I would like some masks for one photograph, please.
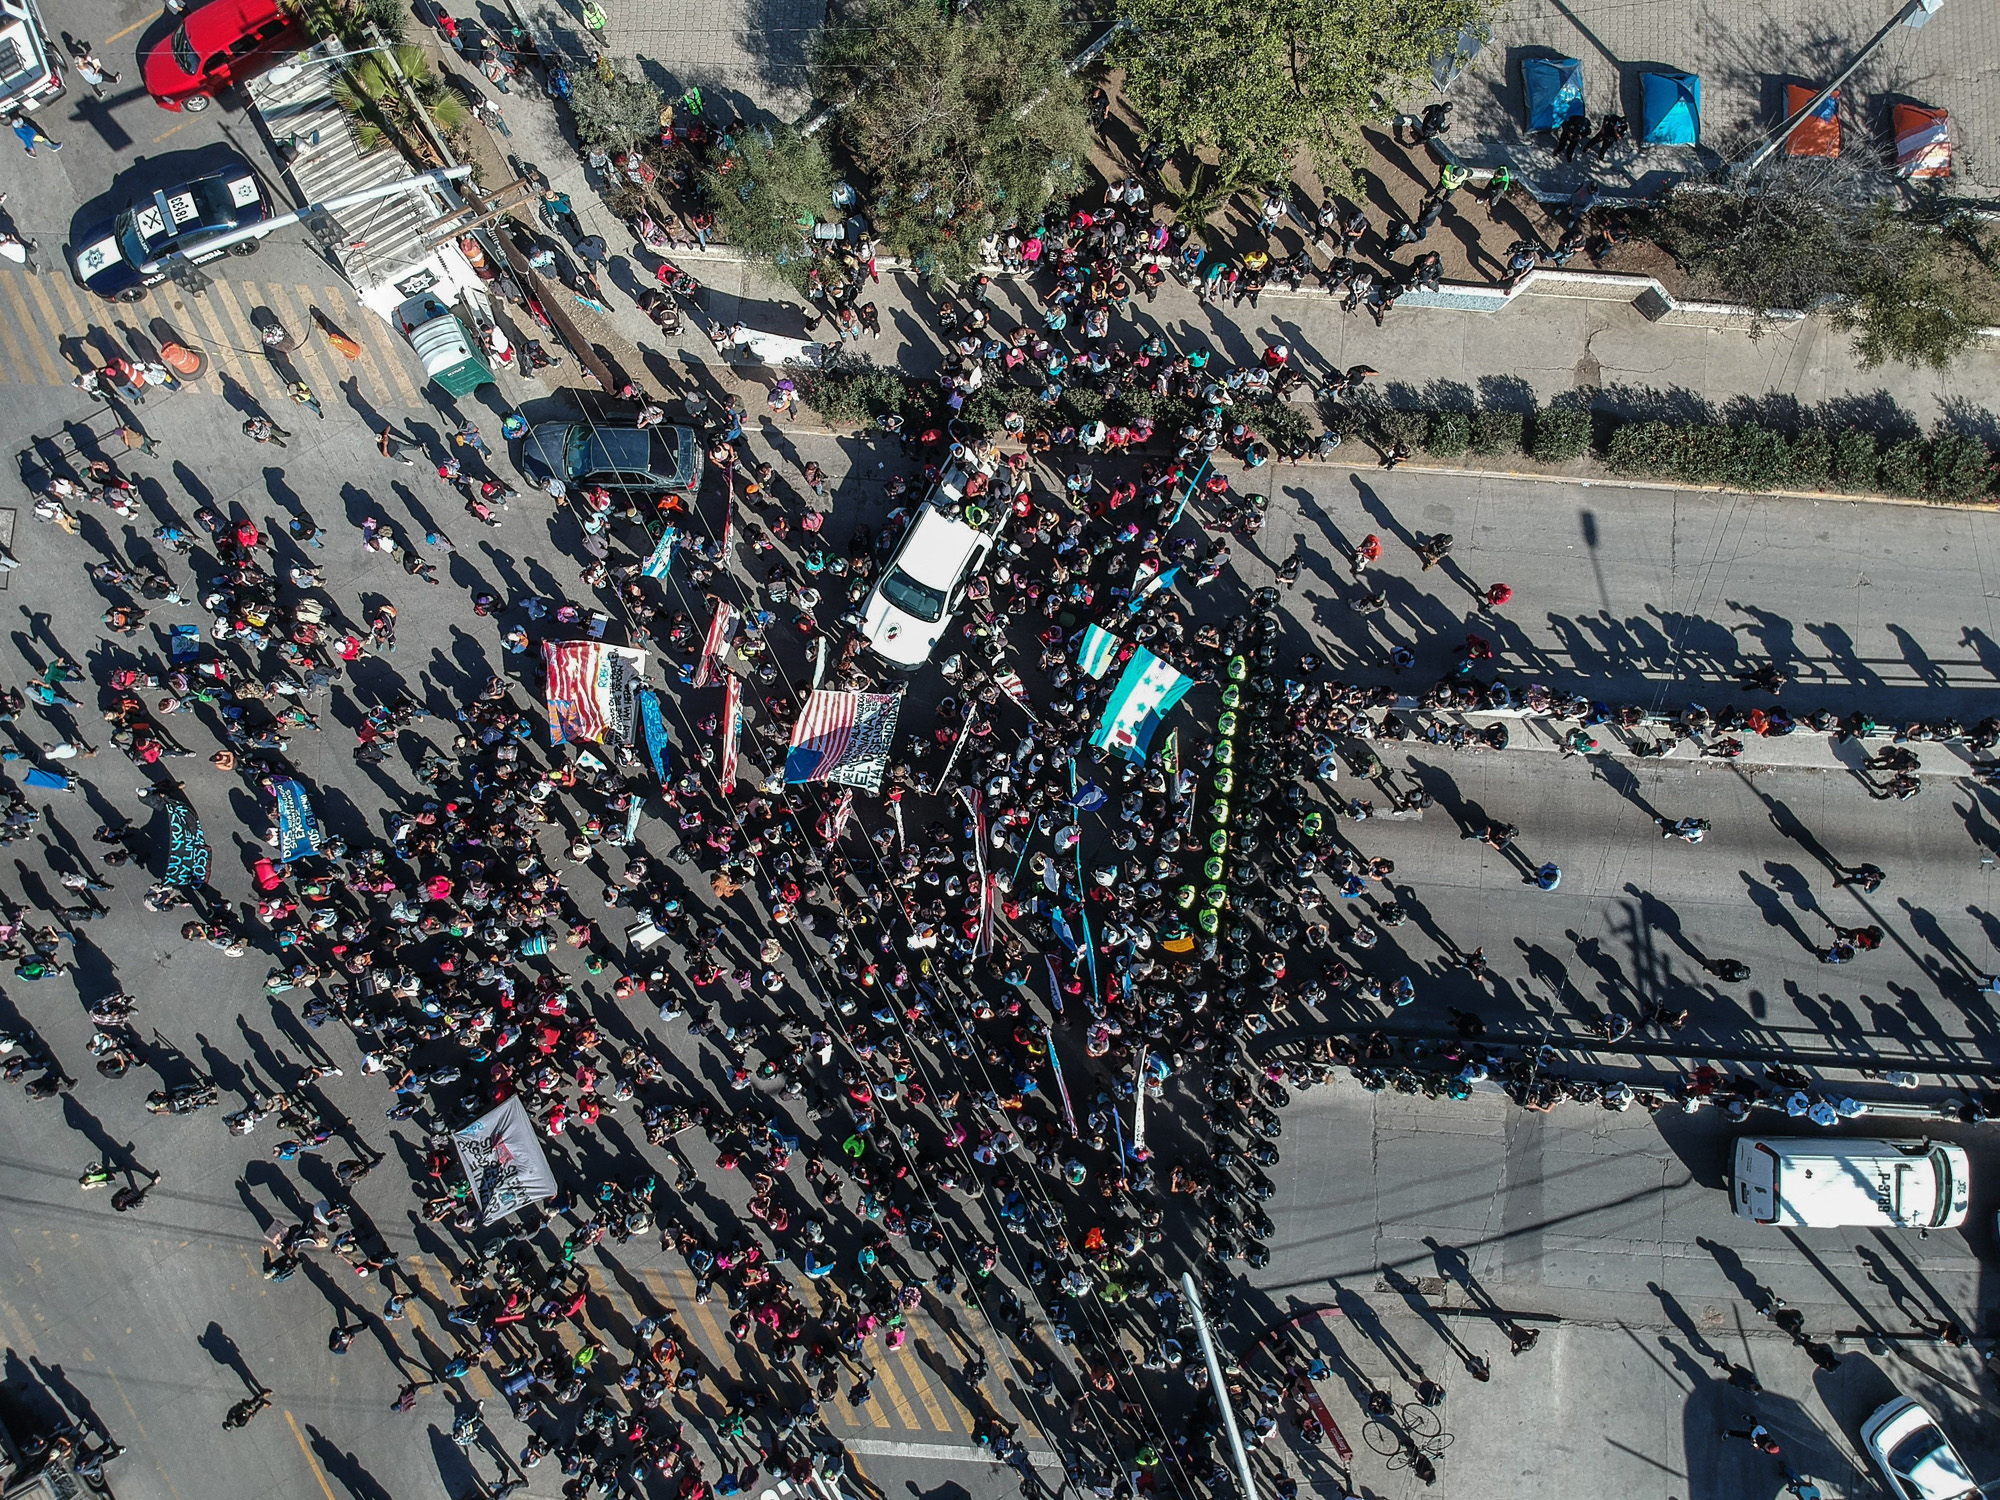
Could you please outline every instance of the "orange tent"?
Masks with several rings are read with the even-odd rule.
[[[1942,178],[1951,172],[1951,150],[1947,134],[1948,113],[1944,109],[1898,103],[1891,110],[1898,169],[1903,175],[1914,178]]]
[[[1838,115],[1840,96],[1837,89],[1796,127],[1785,143],[1786,155],[1798,157],[1836,157],[1840,154],[1841,130]],[[1792,84],[1786,87],[1786,116],[1788,120],[1803,110],[1819,91],[1808,86]]]

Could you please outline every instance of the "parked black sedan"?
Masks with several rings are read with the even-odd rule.
[[[557,477],[574,491],[602,486],[615,494],[656,496],[669,491],[691,497],[697,494],[703,461],[695,433],[687,427],[664,424],[642,429],[625,422],[555,420],[537,424],[522,438],[521,469],[538,484]]]

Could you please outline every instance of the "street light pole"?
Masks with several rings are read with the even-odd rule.
[[[1880,47],[1900,24],[1918,30],[1940,7],[1944,0],[1907,0],[1906,4],[1872,37],[1837,76],[1798,111],[1786,120],[1772,138],[1732,170],[1731,176],[1748,176],[1779,150],[1795,131],[1823,105]]]
[[[204,241],[199,248],[204,255],[253,239],[258,239],[318,212],[330,213],[365,203],[401,195],[424,187],[441,187],[446,180],[469,176],[473,168],[467,165],[445,168],[331,198],[295,211]],[[192,263],[177,252],[157,260],[147,262],[138,268],[144,275],[163,271],[169,274]]]
[[[302,75],[307,68],[360,56],[392,50],[395,44],[383,43],[362,48],[319,55],[310,55],[283,63],[273,68],[267,76],[273,82],[281,84],[289,82]]]
[[[1204,1357],[1215,1397],[1234,1456],[1244,1500],[1259,1500],[1255,1480],[1228,1395],[1221,1363],[1209,1332],[1196,1282],[1191,1272],[1183,1272],[1182,1290],[1191,1314]]]

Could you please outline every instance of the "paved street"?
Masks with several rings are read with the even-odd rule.
[[[632,1405],[605,1371],[633,1355],[643,1318],[669,1326],[700,1380],[664,1402],[711,1480],[755,1451],[729,1417],[750,1389],[794,1404],[798,1367],[735,1335],[730,1280],[701,1296],[690,1263],[657,1229],[575,1249],[589,1292],[573,1318],[466,1318],[467,1236],[427,1216],[430,1134],[493,1084],[491,1061],[444,1034],[415,1048],[412,1114],[308,987],[272,992],[271,965],[291,962],[253,908],[271,812],[256,777],[215,767],[220,703],[161,715],[191,754],[148,770],[109,742],[113,672],[165,663],[172,626],[209,623],[203,608],[161,601],[131,637],[109,635],[102,614],[125,595],[85,571],[106,555],[159,565],[190,600],[227,571],[208,546],[178,558],[151,538],[201,505],[262,529],[273,569],[312,564],[333,625],[397,609],[395,649],[361,655],[286,736],[284,760],[356,851],[385,841],[431,794],[415,778],[428,747],[486,774],[497,757],[453,742],[456,716],[493,677],[508,685],[545,749],[538,671],[502,637],[555,620],[524,605],[612,609],[572,512],[522,495],[490,531],[426,465],[398,466],[375,451],[389,421],[436,461],[468,417],[493,434],[497,412],[446,401],[295,236],[281,237],[207,295],[105,308],[66,282],[56,250],[78,205],[104,191],[127,146],[211,147],[246,123],[222,109],[169,127],[143,96],[94,112],[65,132],[73,145],[20,166],[7,206],[56,269],[0,275],[1,423],[26,475],[68,427],[135,479],[140,513],[83,505],[78,535],[36,521],[20,488],[1,514],[22,566],[0,575],[1,684],[33,684],[53,656],[73,657],[79,706],[32,704],[6,726],[12,783],[54,745],[87,740],[74,793],[27,788],[44,819],[5,854],[0,893],[74,930],[73,969],[0,995],[0,1032],[31,1033],[76,1085],[59,1100],[3,1097],[0,1413],[18,1438],[68,1417],[130,1450],[106,1472],[120,1500],[483,1495],[512,1474],[532,1430],[568,1437],[578,1401],[513,1420],[501,1374],[520,1354],[601,1350],[591,1389]],[[1998,1331],[1993,1127],[1945,1124],[1923,1112],[1988,1088],[2000,1066],[1984,976],[2000,968],[2000,801],[1949,746],[1923,746],[1923,794],[1902,802],[1871,797],[1860,749],[1802,729],[1740,759],[1636,759],[1636,737],[1603,725],[1592,755],[1564,755],[1546,727],[1514,719],[1505,751],[1374,741],[1395,787],[1431,798],[1421,816],[1335,823],[1339,841],[1394,863],[1354,902],[1328,902],[1343,937],[1365,918],[1382,929],[1355,967],[1415,998],[1299,1000],[1245,1046],[1259,1064],[1308,1055],[1326,1037],[1439,1043],[1475,1010],[1487,1047],[1557,1076],[1663,1091],[1705,1062],[1739,1077],[1772,1064],[1880,1111],[1838,1128],[1950,1139],[1973,1161],[1972,1213],[1963,1232],[1773,1231],[1746,1223],[1722,1190],[1738,1130],[1716,1111],[1518,1107],[1489,1082],[1464,1099],[1367,1090],[1343,1068],[1282,1112],[1266,1265],[1242,1273],[1210,1310],[1253,1387],[1314,1354],[1329,1360],[1318,1393],[1352,1445],[1352,1472],[1283,1421],[1261,1451],[1326,1498],[1630,1494],[1676,1500],[1776,1500],[1788,1464],[1835,1498],[1876,1494],[1860,1422],[1892,1393],[1924,1400],[1984,1481],[2000,1475],[1983,1355]],[[1452,669],[1469,629],[1495,644],[1494,677],[1668,713],[1747,700],[1738,674],[1776,660],[1792,677],[1781,702],[1887,721],[2000,714],[2000,551],[1988,513],[1309,464],[1247,473],[1225,466],[1238,488],[1268,487],[1271,513],[1212,583],[1178,582],[1190,620],[1221,622],[1305,539],[1304,575],[1283,596],[1280,677],[1310,648],[1326,676],[1418,694]],[[661,883],[726,925],[743,986],[693,989],[678,945],[630,952],[605,890],[628,868],[608,842],[567,854],[595,803],[557,793],[530,847],[561,877],[586,952],[561,945],[509,966],[560,978],[602,1031],[593,1059],[627,1077],[620,1053],[640,1048],[662,1076],[593,1124],[575,1123],[550,1149],[571,1188],[658,1175],[655,1212],[715,1247],[778,1244],[802,1306],[835,1322],[861,1241],[837,1214],[832,1281],[807,1280],[798,1235],[753,1225],[751,1166],[723,1126],[768,1110],[806,1151],[838,1161],[852,1126],[838,1065],[804,1069],[818,1113],[772,1078],[735,1078],[720,1028],[768,1026],[779,1015],[842,1031],[822,939],[771,923],[766,879],[729,898],[709,882],[718,861],[656,798],[639,825]],[[857,1499],[998,1500],[1023,1482],[975,1442],[997,1418],[1051,1494],[1090,1488],[1084,1462],[1125,1461],[1206,1411],[1202,1393],[1152,1355],[1189,1336],[1140,1297],[1068,1301],[1029,1281],[1041,1237],[1001,1226],[1007,1195],[952,1189],[941,1163],[969,1182],[993,1165],[939,1147],[885,1191],[899,1211],[934,1210],[953,1250],[937,1262],[888,1238],[882,1259],[899,1279],[953,1266],[981,1300],[932,1285],[898,1347],[866,1341],[872,1388],[847,1364],[823,1424]],[[1411,309],[1380,331],[1311,303],[1269,300],[1200,331],[1229,357],[1252,356],[1274,328],[1330,365],[1365,358],[1410,384],[1524,380],[1546,396],[1670,381],[1718,401],[1888,392],[1920,422],[2000,400],[1983,358],[1946,380],[1861,375],[1811,326],[1756,344],[1585,303],[1521,307],[1487,317]],[[775,463],[796,512],[807,462],[827,471],[826,541],[880,529],[896,444],[752,419],[742,455]],[[208,374],[135,410],[159,453],[109,454],[112,415],[67,385],[157,318],[207,348]],[[209,883],[253,940],[235,959],[140,905],[167,863],[165,821],[139,790],[171,775],[213,846]],[[315,342],[300,359],[327,416],[294,415],[254,333],[260,307],[298,323],[319,307],[363,346],[353,365]],[[1162,1188],[1216,1145],[1201,1123],[1208,1064],[1178,1052],[1150,1123]],[[310,1252],[287,1280],[265,1279],[274,1238],[349,1195],[360,1248],[388,1247],[388,1286],[336,1253]],[[637,355],[656,392],[726,388],[699,334],[661,350],[625,304],[602,325]],[[926,1048],[924,1088],[1005,1092],[1017,1059],[1006,1014],[968,1028],[995,1050],[958,1060]],[[298,1086],[332,1129],[322,1148],[275,1156],[291,1128],[269,1119],[246,1138],[217,1119],[254,1095]],[[677,768],[708,774],[719,696],[664,667]],[[118,989],[135,997],[143,1062],[122,1080],[99,1076],[86,1007]],[[886,324],[871,350],[930,368],[922,294],[884,281]],[[1165,1237],[1139,1259],[1177,1277],[1203,1248],[1201,1209],[1161,1189]],[[1087,1117],[1120,1079],[1086,1052],[1081,1021],[1054,1042],[1075,1104]],[[1346,554],[1366,533],[1384,540],[1384,609],[1359,614]],[[408,692],[431,715],[393,732],[379,765],[356,759],[368,715]],[[647,1146],[643,1106],[715,1102],[713,1125]],[[1076,1234],[1132,1222],[1088,1191],[1041,1185]],[[755,281],[708,272],[710,317],[749,316],[772,299]],[[1755,1307],[1775,1292],[1840,1361],[1826,1373]],[[902,748],[939,724],[947,684],[918,675],[902,713]],[[148,1113],[145,1092],[212,1078],[222,1095],[187,1118]],[[100,1158],[152,1192],[117,1213],[76,1177]],[[437,569],[436,586],[361,545],[383,518]],[[1083,1355],[1149,1362],[1117,1371],[1115,1396],[1053,1338],[1058,1318],[1082,1329]],[[1839,968],[1819,960],[1833,929],[1879,925],[1881,949]],[[136,861],[106,865],[92,830],[125,816],[144,830]],[[503,397],[532,421],[572,412],[564,397],[508,376]],[[771,564],[740,540],[723,588],[757,601]],[[1171,720],[1192,748],[1221,708],[1213,685],[1199,687]],[[541,1263],[593,1215],[576,1200],[533,1241]],[[779,683],[807,681],[803,645],[774,627]],[[102,922],[58,878],[92,871],[109,885]],[[258,406],[297,435],[262,449],[239,432]],[[1148,1482],[1188,1494],[1207,1468],[1169,1457]],[[323,942],[376,942],[395,896]],[[910,835],[958,821],[934,798],[904,805]],[[499,812],[499,782],[455,783],[444,799]],[[1023,620],[1016,655],[1034,701],[1050,697]],[[1112,808],[1086,818],[1083,854],[1096,859],[1118,824]],[[1713,824],[1700,846],[1661,839],[1656,817]],[[1687,1010],[1607,1043],[1605,1017]],[[274,1405],[240,1432],[223,1415],[257,1387]],[[616,996],[616,975],[668,969],[652,996]],[[1511,855],[1465,837],[1501,819],[1519,827]],[[559,1458],[526,1471],[529,1496],[564,1491]],[[702,591],[678,574],[664,586],[696,630]],[[1385,794],[1348,771],[1332,790],[1386,812]],[[1762,1422],[1783,1462],[1719,1434]],[[775,999],[753,986],[768,935],[783,983]],[[780,1195],[805,1219],[813,1197],[795,1160]],[[488,1431],[468,1448],[453,1421],[483,1399]],[[1045,1070],[1021,1115],[1059,1120]],[[857,799],[860,834],[891,827],[888,805]],[[1424,570],[1420,535],[1456,539],[1446,564]],[[1835,883],[1868,860],[1888,877],[1877,891]],[[423,873],[468,880],[463,842]],[[1955,1321],[1969,1348],[1930,1342],[1919,1325]],[[710,1026],[658,1018],[661,988]],[[1514,590],[1497,619],[1473,612],[1486,587]],[[1406,1435],[1437,1467],[1428,1490],[1407,1462]],[[276,674],[240,641],[209,654]],[[991,1282],[966,1270],[978,1246],[995,1245]],[[1733,958],[1750,976],[1727,984],[1702,966]],[[141,16],[85,13],[107,37]],[[347,1192],[342,1160],[382,1162]],[[1053,1396],[1032,1384],[1037,1360],[1059,1367]],[[1018,1347],[1006,1298],[1034,1314]],[[1483,948],[1492,975],[1476,983],[1463,958]],[[1288,989],[1326,963],[1299,952]],[[323,548],[287,533],[308,512]],[[1442,1405],[1416,1403],[1419,1381],[1443,1386]],[[1539,1337],[1517,1357],[1507,1320]]]

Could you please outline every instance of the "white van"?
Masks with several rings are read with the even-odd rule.
[[[1951,1228],[1966,1221],[1969,1202],[1969,1162],[1963,1147],[1921,1139],[1903,1141],[1830,1137],[1782,1138],[1745,1136],[1735,1142],[1730,1188],[1735,1213],[1756,1223],[1798,1227]]]
[[[48,40],[48,31],[35,0],[0,0],[0,113],[30,112],[63,96],[64,90],[61,67]]]
[[[867,647],[889,666],[905,672],[926,664],[964,598],[969,580],[985,564],[1011,514],[1007,501],[985,493],[968,501],[965,488],[974,472],[991,478],[1000,463],[997,448],[980,454],[967,450],[955,456],[942,473],[932,493],[919,508],[891,560],[862,603],[860,632]]]

